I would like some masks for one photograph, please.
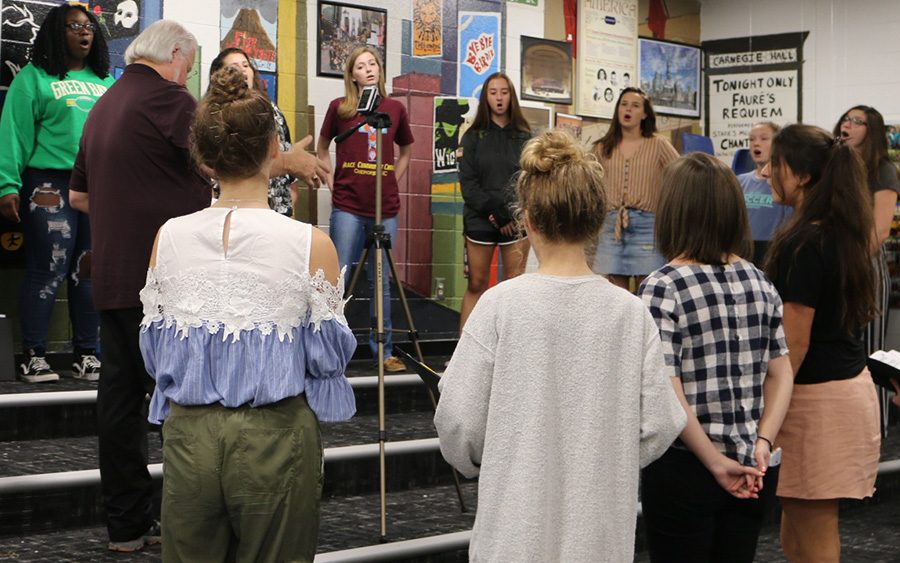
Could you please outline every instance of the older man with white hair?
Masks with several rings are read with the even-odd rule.
[[[144,284],[155,234],[166,220],[200,210],[210,204],[211,185],[192,163],[189,147],[189,129],[197,103],[184,86],[195,57],[198,41],[181,24],[163,19],[152,24],[131,43],[124,56],[128,65],[120,79],[98,100],[85,125],[70,184],[72,207],[90,213],[93,250],[92,268],[94,301],[100,316],[104,372],[99,385],[97,402],[100,469],[111,551],[131,552],[160,541],[159,525],[153,515],[152,478],[148,472],[146,395],[155,386],[144,367],[138,343],[139,325],[143,315],[139,293]]]

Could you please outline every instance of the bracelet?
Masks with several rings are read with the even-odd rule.
[[[758,440],[762,440],[766,442],[768,444],[770,452],[774,451],[774,445],[772,441],[765,437],[761,435],[758,435]]]

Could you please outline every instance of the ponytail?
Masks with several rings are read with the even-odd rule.
[[[778,267],[786,246],[792,246],[797,252],[804,244],[813,243],[807,225],[816,224],[833,235],[837,249],[839,292],[843,297],[838,305],[841,320],[851,331],[861,328],[877,314],[874,272],[871,261],[871,242],[874,229],[873,202],[867,186],[865,169],[859,154],[841,139],[833,137],[823,130],[812,126],[797,124],[784,128],[773,140],[772,157],[773,176],[785,165],[798,177],[810,177],[802,187],[804,195],[802,203],[790,222],[775,236],[766,258],[766,272],[774,280],[779,274]]]

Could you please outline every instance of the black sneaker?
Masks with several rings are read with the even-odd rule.
[[[140,551],[146,546],[153,545],[161,543],[161,530],[160,523],[154,520],[149,529],[136,539],[118,542],[110,541],[108,544],[108,550],[116,552],[128,553]]]
[[[28,358],[27,363],[20,364],[20,370],[19,379],[25,382],[32,383],[54,382],[59,380],[59,375],[51,369],[44,356],[40,355],[33,355]]]
[[[73,377],[76,379],[94,382],[99,380],[100,374],[101,363],[94,354],[84,354],[75,357],[80,357],[80,360],[72,363]]]

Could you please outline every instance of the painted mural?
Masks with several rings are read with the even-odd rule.
[[[466,121],[467,114],[474,114],[477,104],[470,104],[469,100],[465,98],[435,97],[434,103],[433,168],[435,172],[457,171],[458,167],[457,162],[457,151],[462,130],[462,126]]]
[[[64,2],[60,0],[1,0],[0,5],[0,87],[0,102],[16,74],[28,61],[31,46],[39,28],[49,10]],[[131,41],[151,23],[161,18],[162,10],[162,0],[93,0],[79,3],[87,7],[97,18],[107,39],[110,55],[110,63],[113,74],[118,77],[124,67],[124,53]]]
[[[277,48],[278,5],[277,0],[222,0],[220,4],[220,49],[235,47],[245,50],[258,70],[273,73],[277,70]]]
[[[501,17],[500,13],[472,12],[462,12],[458,13],[458,85],[457,92],[460,97],[478,98],[484,81],[489,75],[500,70],[500,61],[501,47],[500,43]]]
[[[440,56],[442,52],[442,0],[413,0],[413,56],[420,57]]]

